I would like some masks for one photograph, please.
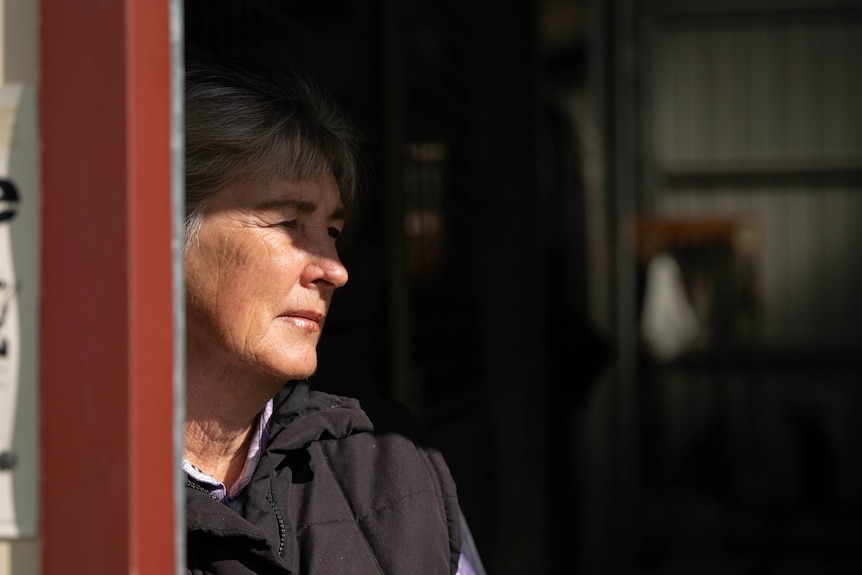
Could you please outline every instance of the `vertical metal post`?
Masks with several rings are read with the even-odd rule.
[[[631,225],[637,209],[638,176],[639,172],[638,151],[637,101],[638,93],[636,49],[636,25],[635,0],[616,0],[612,26],[613,42],[613,89],[612,158],[616,259],[615,263],[616,287],[617,391],[617,438],[616,493],[618,505],[616,522],[617,560],[614,572],[623,574],[633,572],[636,540],[637,509],[640,474],[638,456],[638,343],[636,263],[631,233]]]
[[[171,130],[170,134],[172,231],[171,245],[173,280],[174,357],[173,372],[174,389],[173,438],[174,462],[174,513],[176,574],[185,573],[186,558],[185,475],[181,467],[184,444],[185,394],[185,355],[186,345],[185,301],[183,236],[185,213],[185,157],[184,134],[185,119],[184,108],[185,95],[184,0],[170,0],[169,15],[171,60]]]
[[[385,172],[385,202],[384,213],[386,230],[388,310],[389,321],[388,354],[389,390],[393,400],[403,403],[415,411],[420,408],[420,398],[415,387],[410,366],[410,296],[406,265],[404,222],[406,203],[404,189],[404,83],[401,33],[401,3],[394,0],[384,0],[381,4],[384,40],[383,44],[385,116],[385,148],[384,152]]]

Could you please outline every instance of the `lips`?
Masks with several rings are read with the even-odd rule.
[[[324,317],[323,314],[310,310],[292,310],[279,316],[280,320],[293,325],[310,333],[315,333],[320,331]]]

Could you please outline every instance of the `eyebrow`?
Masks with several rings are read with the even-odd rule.
[[[291,207],[303,214],[308,214],[312,213],[318,208],[318,204],[314,202],[306,200],[286,199],[277,199],[260,202],[254,206],[260,210],[276,210]],[[330,219],[343,220],[347,218],[347,209],[343,206],[339,206],[327,217]]]

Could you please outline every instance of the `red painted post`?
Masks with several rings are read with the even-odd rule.
[[[169,1],[142,0],[97,2],[40,1],[40,110],[42,190],[41,413],[42,480],[41,521],[43,575],[110,573],[165,574],[175,571],[173,416],[173,339],[171,257],[170,70]]]

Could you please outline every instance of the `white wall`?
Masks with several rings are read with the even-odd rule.
[[[37,14],[38,2],[30,0],[0,0],[0,85],[10,83],[22,83],[35,84],[38,78],[37,35]],[[39,540],[32,538],[25,539],[0,540],[0,575],[39,575],[40,569]]]

